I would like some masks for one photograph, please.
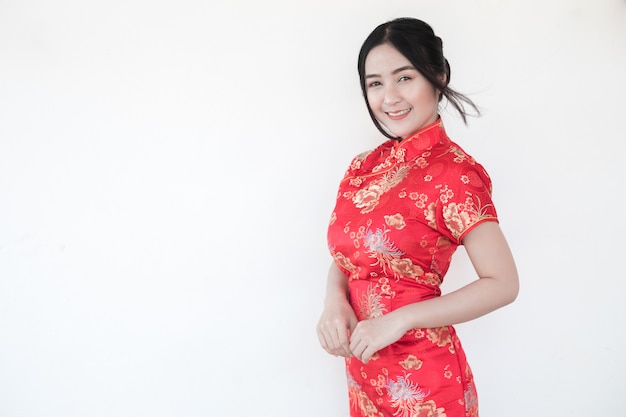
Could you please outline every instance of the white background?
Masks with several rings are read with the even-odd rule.
[[[0,0],[0,417],[347,416],[347,398],[342,360],[326,355],[318,345],[314,329],[321,309],[329,257],[324,237],[338,182],[352,157],[383,140],[369,120],[358,87],[356,57],[362,41],[377,24],[398,16],[422,17],[444,40],[444,50],[452,66],[452,86],[474,98],[484,113],[465,127],[454,113],[441,109],[449,135],[491,172],[501,224],[517,259],[522,287],[516,303],[458,328],[476,375],[483,417],[574,416],[625,415],[626,302],[624,186],[626,67],[626,2],[622,0],[277,1],[158,1]],[[475,278],[463,251],[459,250],[445,286],[446,292]]]

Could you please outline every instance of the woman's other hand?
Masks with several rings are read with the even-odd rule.
[[[317,333],[321,346],[329,353],[336,356],[349,357],[353,355],[350,349],[350,337],[351,333],[358,321],[353,309],[345,298],[336,297],[338,298],[327,299],[320,319],[317,326]]]

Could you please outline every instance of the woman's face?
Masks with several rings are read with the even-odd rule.
[[[433,86],[402,54],[389,44],[383,44],[373,48],[366,57],[365,64],[365,80],[367,97],[371,108],[376,118],[395,136],[404,138],[434,122],[438,119],[438,92]]]

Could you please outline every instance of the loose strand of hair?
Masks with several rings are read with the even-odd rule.
[[[467,117],[479,117],[481,114],[480,110],[474,102],[466,96],[446,86],[442,93],[446,99],[448,103],[450,103],[459,114],[466,126],[468,124]],[[470,107],[474,111],[471,113],[466,109],[466,105]]]

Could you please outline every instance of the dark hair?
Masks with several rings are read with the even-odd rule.
[[[398,18],[379,25],[367,38],[361,48],[358,58],[358,70],[361,87],[369,113],[376,127],[386,136],[393,139],[397,139],[384,130],[372,111],[368,100],[365,76],[365,61],[369,53],[374,47],[384,44],[388,44],[392,46],[408,59],[411,63],[433,86],[440,91],[439,102],[445,96],[448,101],[458,112],[466,125],[468,113],[465,109],[464,103],[468,105],[474,110],[476,115],[480,115],[480,112],[474,103],[466,96],[450,88],[449,86],[451,72],[449,63],[443,54],[443,44],[441,38],[436,36],[430,25],[418,19],[412,18]],[[445,75],[445,79],[441,80],[441,75]]]

